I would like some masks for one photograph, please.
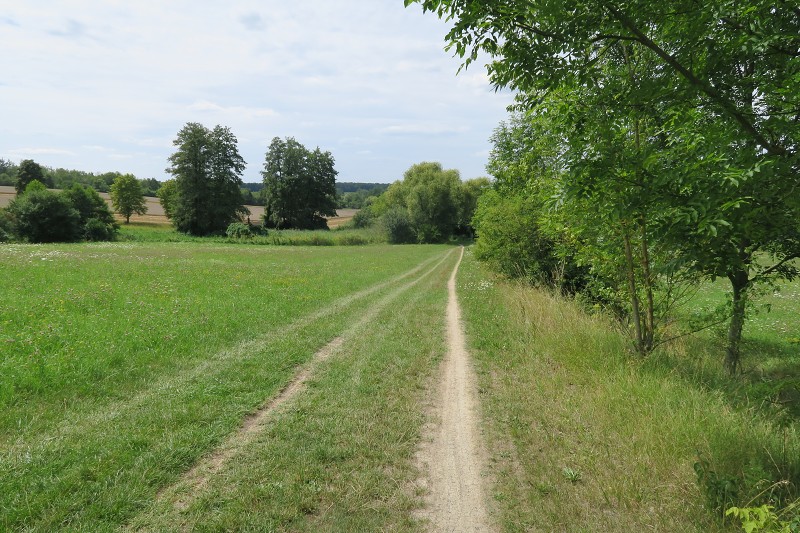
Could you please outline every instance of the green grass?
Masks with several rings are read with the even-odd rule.
[[[159,489],[170,484],[239,426],[243,417],[283,387],[297,369],[321,347],[357,322],[371,302],[405,282],[396,277],[423,263],[433,265],[448,247],[425,247],[283,248],[191,243],[139,244],[125,242],[87,245],[0,245],[0,292],[0,342],[4,343],[0,371],[2,407],[0,418],[0,529],[46,531],[61,529],[112,530],[150,505]]]
[[[737,530],[733,525],[722,523],[721,512],[729,502],[743,504],[777,475],[795,477],[800,450],[800,440],[796,423],[780,428],[760,410],[744,407],[718,389],[704,386],[680,371],[675,361],[690,358],[680,350],[664,351],[643,362],[633,359],[627,340],[607,317],[587,315],[576,303],[531,288],[501,281],[486,272],[467,254],[459,284],[469,340],[479,373],[494,485],[493,497],[502,528],[507,531],[706,531]],[[699,484],[695,464],[701,466],[705,481]],[[726,482],[739,492],[725,494]],[[716,364],[721,370],[721,353]]]
[[[191,487],[179,486],[133,522],[134,527],[167,532],[179,528],[190,530],[265,531],[413,531],[422,528],[411,512],[421,504],[413,483],[418,475],[413,462],[425,416],[421,398],[444,351],[444,328],[445,284],[455,258],[454,254],[412,288],[403,288],[376,301],[368,315],[346,332],[343,347],[315,370],[310,386],[287,407],[274,415],[263,433],[246,445],[199,493]],[[184,508],[174,506],[188,492],[191,502]]]
[[[385,244],[388,240],[383,231],[377,227],[359,229],[348,227],[335,228],[331,230],[270,230],[266,236],[255,236],[250,238],[236,239],[231,239],[225,236],[197,237],[178,232],[170,225],[148,223],[144,222],[135,222],[121,225],[119,241],[146,242],[205,242],[249,244],[254,245],[298,246],[348,246],[374,244]]]

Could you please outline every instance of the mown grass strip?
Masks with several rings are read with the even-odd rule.
[[[471,352],[478,365],[495,484],[493,496],[505,531],[725,531],[728,527],[698,484],[694,464],[700,455],[726,462],[735,471],[766,451],[779,461],[784,434],[755,413],[732,408],[721,394],[697,387],[657,360],[639,364],[630,356],[625,339],[603,316],[588,316],[573,302],[516,284],[504,283],[486,272],[467,254],[463,263],[459,289]],[[788,428],[788,453],[798,456],[797,433]]]
[[[277,332],[269,341],[248,350],[233,350],[234,357],[222,357],[223,363],[199,373],[190,370],[208,360],[210,348],[201,345],[210,335],[199,336],[194,345],[201,354],[188,357],[178,365],[149,368],[150,384],[143,379],[126,391],[140,391],[137,397],[149,400],[126,403],[120,394],[88,402],[74,401],[66,412],[82,429],[37,439],[42,432],[51,434],[65,416],[63,408],[53,405],[54,413],[46,413],[51,423],[26,425],[15,440],[38,441],[37,445],[0,456],[0,525],[7,529],[45,530],[89,528],[97,531],[113,528],[151,500],[158,488],[172,481],[238,425],[244,415],[281,387],[290,377],[298,364],[302,364],[321,346],[334,337],[358,312],[360,302],[354,300],[349,305],[329,307],[331,312],[280,335],[280,327],[265,329]],[[294,249],[270,258],[287,261],[284,271],[305,268],[294,261],[308,259],[309,255],[325,258],[331,283],[340,278],[341,286],[335,289],[302,283],[300,305],[275,312],[272,308],[286,302],[282,299],[263,300],[264,312],[286,317],[283,324],[292,324],[292,313],[304,308],[316,314],[338,294],[346,300],[359,283],[381,281],[390,272],[397,276],[403,267],[431,259],[444,249],[409,249],[393,251],[384,248],[382,257],[355,254],[351,257]],[[236,258],[227,257],[228,250],[205,255],[202,248],[180,251],[189,255],[188,265],[199,262],[204,273],[209,260],[236,262]],[[208,298],[204,311],[224,324],[228,317],[213,315],[228,310],[224,305],[217,310],[214,298]],[[118,249],[112,255],[120,261],[131,258]],[[148,386],[156,382],[159,394],[147,394]],[[140,263],[139,280],[151,273]],[[161,370],[174,377],[153,380]],[[249,275],[257,275],[261,265],[249,267]],[[363,269],[366,261],[373,261],[374,269]],[[81,423],[81,408],[90,420]],[[97,408],[104,405],[114,407],[106,412]],[[86,250],[72,250],[67,251],[78,256]],[[68,264],[74,268],[82,263],[77,260]],[[240,334],[247,335],[247,329],[240,327]],[[341,269],[351,269],[346,277]],[[358,270],[369,272],[359,277]],[[198,327],[214,330],[206,324]],[[310,263],[320,268],[320,261]],[[21,252],[30,255],[31,249]]]
[[[305,391],[273,415],[271,422],[209,481],[203,493],[192,499],[188,506],[174,506],[174,500],[159,503],[132,522],[132,529],[152,531],[196,530],[279,531],[415,531],[424,526],[411,514],[422,502],[413,485],[419,473],[413,463],[425,414],[422,400],[427,394],[425,390],[444,351],[444,329],[445,285],[454,261],[450,260],[408,290],[386,295],[383,305],[377,300],[374,317],[349,327],[340,351],[316,367]]]

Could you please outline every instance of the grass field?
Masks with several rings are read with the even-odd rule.
[[[494,498],[500,524],[507,531],[734,531],[742,528],[722,521],[722,512],[727,505],[743,505],[764,488],[769,495],[771,481],[790,479],[794,484],[775,491],[797,496],[800,477],[800,435],[797,417],[779,417],[758,395],[766,370],[798,364],[798,351],[791,337],[800,307],[796,283],[785,286],[780,296],[770,296],[773,312],[756,315],[746,328],[749,375],[734,381],[724,376],[721,344],[713,333],[702,334],[639,361],[632,355],[628,341],[607,317],[587,315],[574,303],[548,293],[495,279],[472,261],[464,262],[460,287],[467,329],[480,374],[494,485]],[[686,311],[697,311],[724,297],[724,285],[706,286]],[[697,467],[705,473],[704,482],[698,483]]]
[[[62,245],[1,245],[0,255],[0,530],[171,531],[424,531],[424,493],[416,460],[438,364],[444,354],[446,283],[458,255],[449,246],[245,246],[214,239],[166,242],[160,229],[137,224],[122,242]],[[642,361],[632,357],[627,340],[608,317],[586,314],[577,303],[500,279],[483,269],[468,252],[461,266],[458,288],[469,347],[478,373],[492,517],[502,531],[736,531],[719,517],[725,505],[741,503],[776,479],[800,480],[800,438],[788,378],[797,375],[800,292],[793,283],[761,300],[772,308],[754,315],[746,330],[746,376],[733,382],[724,376],[718,335],[712,331],[685,340]],[[687,316],[705,312],[724,296],[724,285],[709,285],[684,309]],[[706,477],[698,484],[697,464]]]
[[[157,495],[240,426],[243,418],[284,387],[299,366],[307,363],[318,349],[346,332],[353,345],[316,378],[344,394],[342,374],[361,386],[347,394],[361,394],[364,410],[380,408],[372,390],[375,375],[399,393],[413,396],[436,355],[431,347],[441,343],[441,336],[425,334],[438,325],[430,310],[444,297],[444,283],[435,284],[453,263],[441,262],[449,248],[424,246],[349,248],[346,254],[335,248],[276,248],[227,245],[114,243],[92,245],[0,246],[1,284],[0,335],[4,353],[0,366],[0,529],[50,531],[56,529],[110,530],[130,521],[151,505]],[[329,454],[352,454],[352,460],[364,460],[357,452],[338,451],[336,439],[319,433],[303,446],[321,461]],[[277,523],[289,524],[311,513],[306,495],[281,504]],[[420,415],[408,401],[387,396],[382,402],[399,403],[410,418],[396,421],[411,447]],[[304,416],[297,423],[346,429],[344,418]],[[320,409],[343,408],[356,400],[327,394],[314,400]],[[308,465],[302,462],[293,475],[305,479],[299,489],[326,488],[321,479],[304,471]],[[391,336],[405,329],[405,315],[427,323],[418,335]],[[296,439],[310,438],[311,425],[298,434],[278,425],[275,431]],[[358,359],[359,350],[388,347],[370,355],[375,361]],[[349,422],[360,427],[370,422],[362,413]],[[377,425],[375,439],[387,439],[386,427]],[[399,375],[410,368],[418,377]],[[368,313],[372,318],[353,330]],[[242,514],[232,508],[230,521]],[[339,511],[350,520],[353,513]]]
[[[232,243],[258,245],[293,246],[348,246],[387,243],[387,238],[384,232],[377,226],[359,229],[346,227],[337,227],[331,230],[270,230],[266,236],[256,236],[238,239],[231,239],[225,236],[207,237],[197,237],[178,232],[170,225],[141,222],[133,222],[121,226],[119,240],[129,242],[157,242]]]

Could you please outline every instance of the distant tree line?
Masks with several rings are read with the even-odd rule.
[[[388,189],[389,184],[371,183],[337,183],[336,189],[337,191],[337,208],[343,208],[360,209],[369,205],[373,202],[384,192]]]
[[[99,192],[110,192],[111,186],[117,178],[123,174],[119,172],[107,172],[98,174],[77,170],[70,170],[62,168],[52,168],[39,165],[43,176],[39,179],[47,188],[60,189],[68,189],[74,184],[79,184],[86,187],[90,187]],[[9,186],[16,186],[20,169],[34,161],[25,159],[19,164],[0,157],[0,185]],[[140,179],[136,178],[140,183],[144,196],[155,197],[157,191],[161,184],[157,179],[153,178]]]

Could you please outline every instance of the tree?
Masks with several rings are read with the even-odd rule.
[[[165,214],[168,219],[172,219],[177,205],[177,185],[175,179],[165,180],[156,193],[158,197]]]
[[[282,139],[275,137],[268,148],[262,173],[264,186],[262,192],[265,208],[265,225],[281,228],[316,229],[327,229],[326,216],[334,216],[336,212],[336,195],[335,180],[337,173],[334,167],[334,158],[330,152],[323,152],[318,146],[314,151],[310,151],[293,138]]]
[[[35,180],[44,184],[45,180],[43,170],[41,166],[30,159],[25,159],[20,164],[17,173],[17,181],[15,187],[17,195],[23,194],[29,183]]]
[[[646,294],[652,292],[653,275],[647,272],[648,249],[637,250],[631,236],[640,235],[640,244],[657,242],[671,251],[682,265],[703,278],[727,277],[732,289],[726,365],[732,374],[739,368],[739,347],[747,295],[755,283],[798,275],[790,260],[800,256],[797,219],[800,215],[798,191],[800,132],[800,15],[792,3],[755,0],[744,6],[733,0],[658,2],[650,0],[607,2],[539,0],[531,2],[448,0],[418,0],[423,7],[455,22],[446,39],[468,66],[482,51],[494,57],[489,69],[492,83],[517,90],[519,109],[552,112],[542,103],[558,90],[589,96],[606,131],[593,128],[605,142],[603,157],[581,157],[583,171],[573,173],[573,192],[588,191],[604,201],[613,199],[624,211],[606,210],[605,224],[617,224],[625,250],[630,291],[635,304],[639,274]],[[574,136],[599,121],[578,121],[573,110],[564,108],[560,117],[574,126],[567,139],[575,153],[587,145]],[[664,200],[661,221],[641,217],[648,213],[642,198],[652,207]],[[670,176],[669,182],[656,178]]]
[[[106,201],[92,188],[75,183],[72,187],[62,192],[79,214],[79,225],[82,229],[82,235],[86,240],[97,241],[113,240],[119,228]]]
[[[436,162],[423,162],[412,166],[404,174],[403,180],[392,184],[373,206],[376,213],[382,215],[392,210],[400,209],[405,210],[413,233],[419,242],[441,242],[451,237],[455,232],[462,218],[464,196],[458,170],[444,170],[441,164]],[[393,219],[399,218],[393,214]]]
[[[240,189],[243,183],[241,175],[245,167],[245,162],[238,152],[237,139],[228,128],[216,126],[212,131],[197,123],[187,123],[179,132],[173,143],[178,149],[169,158],[170,166],[166,171],[174,176],[176,192],[172,221],[178,230],[195,235],[206,235],[217,232],[223,232],[231,222],[239,220],[247,211],[242,204]]]
[[[79,239],[81,232],[79,212],[74,208],[68,198],[63,194],[47,190],[35,190],[31,189],[18,197],[9,204],[7,211],[11,218],[13,223],[14,232],[19,239],[26,240],[33,243],[56,242],[71,242]]]
[[[135,213],[141,215],[147,213],[147,208],[144,197],[142,193],[141,183],[132,174],[125,174],[117,177],[111,186],[110,191],[110,195],[114,209],[126,218],[126,224],[130,222],[131,215]]]

